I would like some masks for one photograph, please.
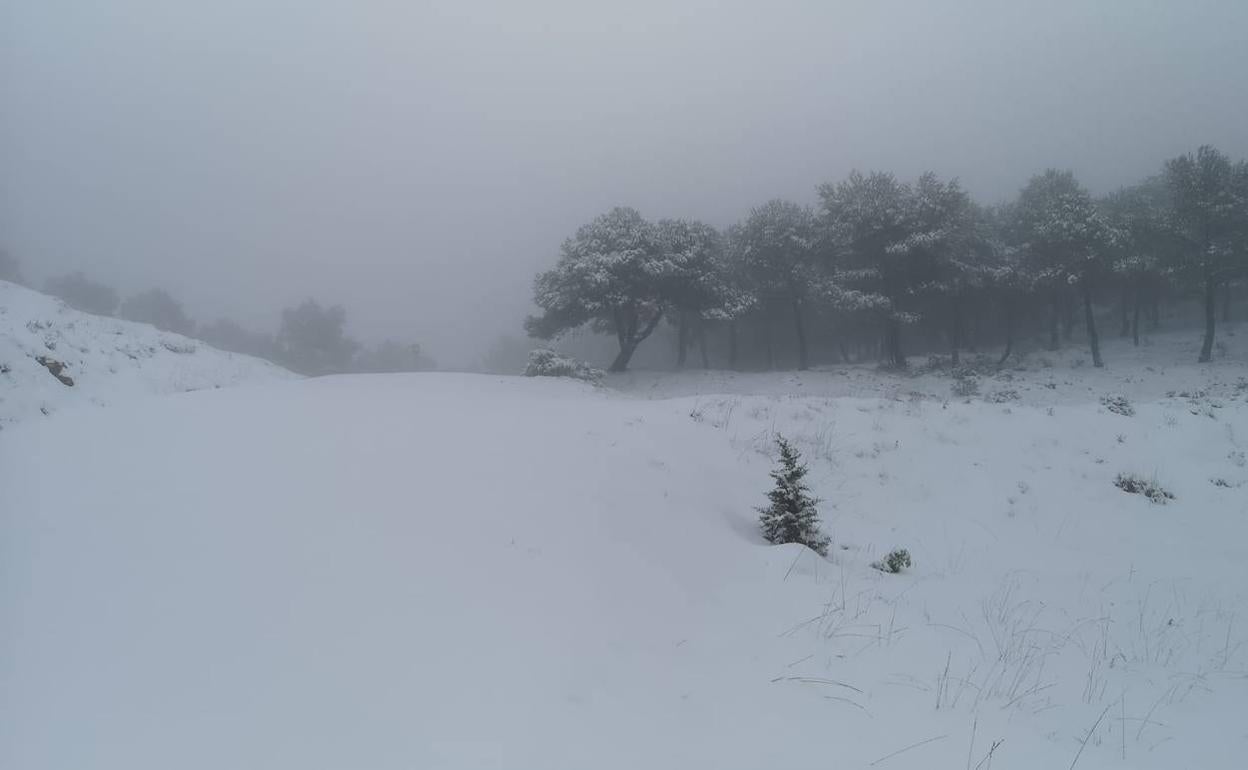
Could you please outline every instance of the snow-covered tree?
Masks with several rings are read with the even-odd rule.
[[[1139,346],[1139,324],[1145,291],[1155,291],[1163,276],[1181,255],[1181,242],[1171,225],[1169,217],[1169,194],[1163,178],[1155,176],[1136,185],[1124,188],[1104,197],[1098,204],[1117,236],[1112,246],[1112,271],[1121,285],[1122,336],[1131,335],[1135,345]]]
[[[821,555],[826,555],[830,540],[821,532],[817,506],[820,501],[811,495],[803,479],[809,470],[800,460],[800,453],[782,436],[777,436],[777,444],[780,454],[779,467],[769,474],[776,484],[767,494],[769,505],[759,508],[761,532],[767,541],[774,544],[797,543],[807,546]]]
[[[181,304],[163,289],[155,288],[130,297],[122,303],[119,312],[120,317],[133,321],[150,324],[161,330],[187,335],[193,334],[195,324],[185,312]]]
[[[619,345],[619,352],[610,367],[611,371],[623,371],[637,348],[657,327],[671,298],[673,284],[681,277],[678,265],[666,254],[656,228],[632,208],[616,208],[578,229],[575,235],[563,243],[560,258],[555,267],[538,275],[535,281],[535,302],[543,313],[529,318],[524,325],[531,336],[547,340],[588,323],[597,331],[614,333]]]
[[[950,310],[950,342],[953,364],[959,363],[962,340],[964,307],[984,284],[985,270],[991,266],[992,249],[987,214],[975,206],[956,180],[943,182],[932,173],[925,173],[913,187],[904,188],[904,233],[900,239],[886,247],[887,263],[900,273],[896,280],[909,293],[927,293],[947,302]]]
[[[1176,274],[1199,286],[1203,297],[1205,316],[1205,332],[1198,361],[1206,362],[1211,359],[1214,341],[1216,317],[1215,308],[1217,288],[1231,279],[1248,271],[1248,162],[1232,163],[1227,156],[1210,146],[1202,146],[1193,154],[1183,155],[1165,162],[1164,176],[1170,195],[1170,219],[1173,230],[1183,241],[1183,248],[1174,264]]]
[[[859,293],[856,298],[861,309],[879,313],[884,325],[884,352],[891,364],[898,367],[907,365],[900,338],[900,324],[918,319],[902,306],[917,286],[936,277],[935,267],[921,237],[915,230],[918,210],[912,190],[891,174],[880,172],[865,174],[853,170],[845,180],[835,184],[822,184],[818,190],[821,201],[820,222],[822,231],[840,283],[855,288]]]
[[[45,285],[45,292],[61,299],[71,307],[81,311],[98,315],[112,315],[116,312],[120,297],[113,288],[89,279],[81,271],[49,279]]]
[[[705,339],[705,324],[709,316],[722,306],[727,285],[719,271],[722,267],[724,246],[722,237],[713,227],[698,221],[682,219],[665,219],[658,222],[656,228],[662,253],[669,262],[672,279],[665,293],[669,305],[668,316],[677,325],[678,367],[684,366],[688,346],[696,336],[704,368],[708,366]]]
[[[1078,288],[1084,309],[1086,324],[1094,366],[1103,366],[1092,304],[1093,286],[1108,269],[1108,254],[1115,235],[1089,194],[1077,181],[1072,172],[1050,169],[1033,177],[1023,189],[1011,209],[1010,234],[1025,264],[1036,277],[1039,284],[1046,285],[1053,294],[1052,341],[1056,343],[1057,309],[1063,287],[1072,285]]]
[[[814,215],[810,209],[788,201],[773,200],[752,210],[746,220],[732,230],[732,247],[735,251],[734,260],[739,264],[759,306],[790,309],[793,315],[798,354],[798,368],[803,371],[810,366],[804,317],[804,304],[821,297],[827,277],[819,265],[816,247],[816,225]]]

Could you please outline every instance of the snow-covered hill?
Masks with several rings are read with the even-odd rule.
[[[0,768],[109,768],[855,768],[1239,768],[1248,749],[1248,402],[1248,387],[1134,403],[1130,417],[1086,397],[1048,406],[913,396],[898,399],[727,395],[644,400],[565,381],[431,374],[329,378],[160,399],[16,426],[0,438]],[[834,545],[829,557],[759,541],[754,506],[763,503],[777,430],[803,449]],[[1121,471],[1156,479],[1177,498],[1162,506],[1113,486]],[[914,554],[912,570],[887,576],[868,565],[895,546]]]
[[[56,299],[0,280],[0,430],[13,423],[82,404],[104,405],[155,395],[293,378],[292,374],[266,361],[217,350],[195,340],[156,330],[151,326],[77,312]]]

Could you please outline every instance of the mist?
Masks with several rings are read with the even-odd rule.
[[[347,308],[349,333],[369,343],[389,337],[421,343],[447,368],[470,366],[501,333],[517,335],[532,306],[532,276],[555,262],[560,243],[580,225],[616,204],[635,207],[648,218],[697,217],[722,228],[773,196],[811,203],[817,185],[858,169],[881,169],[909,178],[927,170],[957,179],[984,204],[1005,200],[1045,167],[1070,168],[1093,193],[1107,192],[1155,172],[1161,160],[1209,142],[1237,158],[1248,154],[1248,5],[1241,2],[848,2],[590,4],[577,2],[225,2],[185,4],[152,0],[14,3],[0,10],[0,169],[0,245],[18,257],[34,282],[78,269],[130,295],[156,286],[169,290],[201,322],[224,316],[261,330],[274,328],[281,310],[310,297]]]

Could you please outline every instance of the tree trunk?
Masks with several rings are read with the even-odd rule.
[[[697,342],[703,370],[709,369],[709,363],[706,340],[706,321],[699,316],[696,329]]]
[[[637,347],[638,342],[625,341],[620,342],[620,350],[610,366],[608,371],[615,372],[621,372],[625,371],[630,360]]]
[[[1049,350],[1054,351],[1058,350],[1060,346],[1059,325],[1060,312],[1059,307],[1059,300],[1057,290],[1054,289],[1051,297],[1050,330],[1050,335]]]
[[[676,367],[679,369],[685,366],[687,358],[688,336],[688,314],[684,311],[679,311],[677,319],[678,323],[677,328],[677,352]]]
[[[951,341],[951,361],[954,366],[958,366],[960,362],[961,326],[961,298],[955,294],[952,299],[952,318]]]
[[[1081,280],[1085,318],[1086,329],[1089,340],[1094,366],[1099,368],[1104,366],[1101,354],[1093,310],[1091,290],[1086,277]]]
[[[1120,308],[1121,321],[1120,336],[1125,338],[1129,335],[1131,327],[1128,315],[1128,308],[1130,297],[1130,286],[1124,285],[1121,295]]]
[[[900,325],[896,317],[891,314],[885,320],[884,353],[889,364],[895,368],[905,368],[907,363],[901,348],[900,333]]]
[[[798,370],[803,371],[809,369],[808,358],[807,343],[802,314],[801,301],[797,299],[793,299],[792,306],[794,315],[796,338],[798,349]]]
[[[1160,327],[1160,288],[1155,285],[1150,288],[1149,294],[1148,311],[1149,325],[1150,331],[1158,331]]]
[[[1062,315],[1063,337],[1066,342],[1072,341],[1073,337],[1073,330],[1075,323],[1075,306],[1067,293],[1062,303]]]
[[[768,318],[763,318],[763,328],[765,336],[765,340],[767,367],[769,371],[775,371],[775,357],[773,340],[772,319]]]
[[[1207,276],[1205,280],[1204,296],[1205,314],[1205,331],[1198,362],[1203,363],[1211,361],[1214,341],[1216,313],[1216,293],[1217,283],[1212,276]]]
[[[838,335],[837,341],[839,354],[842,363],[849,363],[850,359],[846,344],[842,336]]]
[[[729,355],[728,366],[731,371],[737,369],[738,349],[738,335],[737,320],[733,319],[729,321],[728,333]]]
[[[1223,282],[1222,311],[1221,321],[1228,324],[1231,320],[1231,302],[1232,298],[1231,281]]]
[[[1007,297],[1005,308],[1005,349],[998,363],[998,367],[1004,365],[1009,358],[1012,352],[1013,339],[1014,333],[1013,306]]]
[[[1142,298],[1142,291],[1141,286],[1137,283],[1134,292],[1134,305],[1132,319],[1132,330],[1133,346],[1139,347],[1139,332]]]

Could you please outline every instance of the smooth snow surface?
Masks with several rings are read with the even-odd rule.
[[[110,404],[149,396],[295,378],[292,374],[272,364],[251,357],[220,351],[185,336],[159,331],[150,326],[75,311],[55,298],[0,280],[0,430],[22,420],[48,415],[69,407]],[[43,358],[64,365],[63,375],[73,381],[72,387],[57,379],[37,358]]]
[[[436,374],[340,377],[180,395],[19,425],[0,434],[0,767],[25,770],[214,768],[914,768],[1082,768],[1241,768],[1248,748],[1248,391],[1243,364],[1196,367],[1167,362],[1154,376],[1206,391],[1136,401],[1134,417],[1109,412],[1078,368],[1039,368],[984,382],[984,392],[1034,380],[1038,393],[1005,403],[948,400],[948,378],[939,397],[782,396],[788,375],[771,375],[770,395],[725,394],[646,399],[560,380]],[[778,430],[803,450],[833,545],[827,561],[798,546],[769,546],[758,539],[754,507],[763,503]],[[1120,471],[1155,478],[1178,498],[1161,506],[1112,485]],[[911,550],[914,569],[889,576],[867,566],[895,546]],[[1110,358],[1109,373],[1154,374]],[[907,390],[903,380],[877,376],[881,392]],[[806,386],[846,374],[804,374]]]

